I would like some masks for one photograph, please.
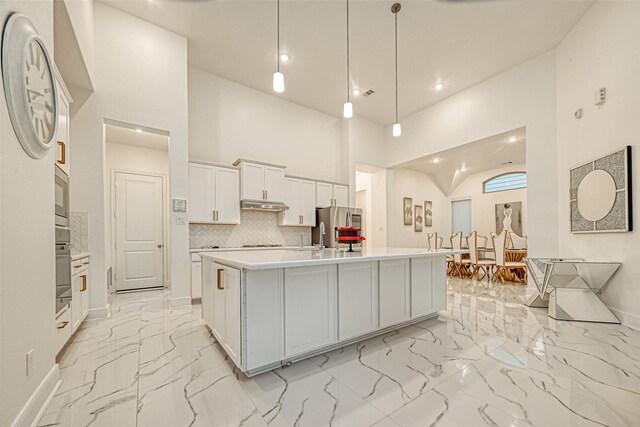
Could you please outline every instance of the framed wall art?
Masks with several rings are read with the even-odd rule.
[[[404,225],[412,225],[413,223],[413,203],[412,198],[408,198],[406,197],[404,198],[403,199],[403,209]]]
[[[414,231],[417,232],[422,232],[423,230],[423,207],[420,205],[415,205],[415,213],[414,218],[415,216]]]

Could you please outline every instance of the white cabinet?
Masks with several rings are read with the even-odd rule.
[[[239,188],[240,184],[239,173],[237,169],[224,168],[195,163],[189,163],[189,189],[188,212],[189,222],[196,223],[235,224],[240,224],[240,203]]]
[[[201,258],[199,254],[192,254],[191,265],[191,296],[192,300],[195,299],[202,298],[202,265]]]
[[[308,267],[286,268],[284,274],[285,356],[290,357],[332,344],[336,341],[336,313],[337,269],[335,264]]]
[[[340,206],[349,206],[348,197],[348,187],[343,185],[321,182],[316,182],[316,207],[328,207],[333,205]]]
[[[240,270],[208,261],[203,261],[203,270],[205,274],[205,279],[203,293],[203,318],[212,331],[215,337],[236,365],[241,366],[241,330],[240,291]]]
[[[410,319],[410,264],[409,259],[401,259],[397,260],[383,260],[379,262],[379,312],[380,328],[385,327],[400,323]]]
[[[316,187],[315,182],[295,178],[285,177],[285,183],[284,202],[289,208],[289,209],[279,213],[278,218],[279,225],[288,226],[299,226],[312,227],[316,225],[315,210]]]
[[[378,329],[378,262],[365,262],[361,263],[338,264],[338,339],[342,341],[354,337],[365,334]]]
[[[70,315],[71,327],[72,332],[75,332],[87,315],[89,308],[89,300],[88,296],[89,290],[89,275],[90,257],[84,257],[71,262],[71,270],[72,276],[71,280],[72,292],[71,311]]]
[[[349,206],[348,197],[348,187],[346,186],[334,184],[334,198],[336,206]]]
[[[58,102],[56,142],[56,163],[65,173],[69,174],[70,169],[69,165],[70,155],[70,109],[71,97],[64,83],[58,73],[56,73],[57,92]]]
[[[434,304],[433,293],[433,281],[432,277],[433,271],[433,258],[422,257],[424,258],[415,258],[411,259],[411,318],[421,317],[432,313]]]
[[[241,171],[241,196],[242,200],[252,200],[278,202],[283,202],[284,198],[285,176],[284,167],[247,162],[242,160],[237,160],[233,165],[240,165]]]

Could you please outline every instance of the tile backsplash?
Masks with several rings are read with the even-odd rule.
[[[235,225],[190,224],[189,243],[190,248],[198,248],[209,245],[217,245],[221,247],[240,247],[244,245],[262,245],[273,244],[287,246],[298,246],[302,236],[304,245],[311,245],[311,227],[281,227],[277,225],[277,212],[253,211],[242,210],[241,215],[241,224]]]
[[[88,212],[70,212],[70,233],[72,249],[77,252],[88,252],[89,243],[88,240]]]

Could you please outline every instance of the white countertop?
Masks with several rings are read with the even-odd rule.
[[[71,260],[73,261],[84,258],[89,257],[90,257],[90,253],[88,252],[72,252],[71,255]]]
[[[442,250],[432,251],[427,249],[411,248],[373,248],[355,252],[348,252],[332,249],[317,250],[305,249],[286,249],[278,248],[281,250],[226,251],[210,252],[202,253],[201,256],[232,267],[256,270],[329,264],[348,263],[368,261],[376,261],[386,259],[399,259],[426,256],[444,256],[456,253],[468,253],[467,250],[454,251],[450,250]]]
[[[220,252],[243,251],[270,250],[299,249],[299,246],[279,246],[275,247],[245,247],[211,248],[190,248],[188,253],[213,252]],[[314,248],[313,246],[305,246],[302,248],[310,250]]]

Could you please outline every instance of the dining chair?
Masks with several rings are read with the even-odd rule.
[[[467,239],[470,253],[470,262],[472,270],[471,273],[476,279],[481,280],[485,277],[489,279],[495,265],[495,260],[480,258],[478,249],[479,243],[483,241],[481,236],[479,236],[477,231],[473,231]],[[482,271],[482,277],[478,276]],[[487,243],[483,243],[484,246]]]
[[[508,232],[505,230],[493,237],[493,242],[495,254],[495,271],[493,275],[493,280],[496,281],[498,280],[504,284],[505,280],[504,275],[508,270],[515,269],[522,269],[524,272],[526,281],[527,265],[523,262],[517,262],[507,261],[507,256]]]
[[[427,233],[428,247],[428,249],[432,250],[436,250],[440,248],[438,245],[438,237],[437,232],[433,232],[435,233]]]
[[[464,259],[461,253],[457,253],[453,255],[453,262],[452,275],[458,275],[462,277],[467,274],[467,269],[470,265],[470,259]],[[462,250],[462,232],[458,232],[450,237],[452,250]]]
[[[509,233],[509,243],[508,247],[512,249],[527,249],[527,237],[525,236],[522,237],[513,232]]]

